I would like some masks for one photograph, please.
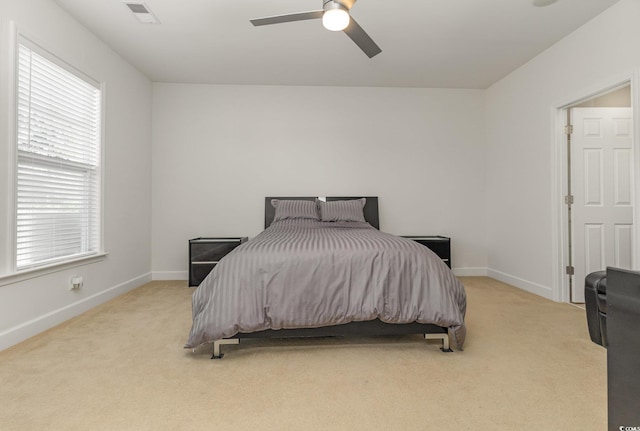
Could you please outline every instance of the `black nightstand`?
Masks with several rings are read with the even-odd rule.
[[[228,237],[222,238],[201,237],[189,240],[189,286],[198,286],[221,259],[230,252],[242,243],[247,241],[248,237]]]
[[[402,236],[415,241],[429,248],[435,253],[451,268],[451,261],[450,238],[442,236]]]

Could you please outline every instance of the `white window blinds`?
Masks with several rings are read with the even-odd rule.
[[[17,119],[16,242],[16,266],[18,270],[70,260],[97,253],[101,250],[100,171],[101,161],[101,91],[98,86],[60,66],[34,51],[30,44],[20,42],[18,49]]]

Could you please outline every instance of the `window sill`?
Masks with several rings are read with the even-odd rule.
[[[0,275],[0,286],[3,286],[31,279],[77,267],[99,262],[105,260],[109,253],[104,252],[93,255],[80,258],[73,260],[41,267],[29,269],[5,275]]]

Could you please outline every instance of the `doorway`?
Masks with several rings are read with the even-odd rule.
[[[569,301],[575,303],[584,303],[584,278],[591,272],[603,270],[608,266],[633,269],[635,243],[634,226],[634,198],[633,121],[630,84],[622,86],[569,106],[564,109],[566,121],[565,129],[567,192],[564,199],[567,223],[564,234],[567,246],[565,275],[568,279]]]

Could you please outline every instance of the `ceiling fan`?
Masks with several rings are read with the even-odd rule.
[[[380,53],[381,49],[350,15],[349,12],[357,0],[323,0],[323,6],[322,10],[303,12],[255,19],[249,20],[254,26],[258,26],[322,18],[324,27],[332,31],[344,31],[367,56],[371,58]]]

